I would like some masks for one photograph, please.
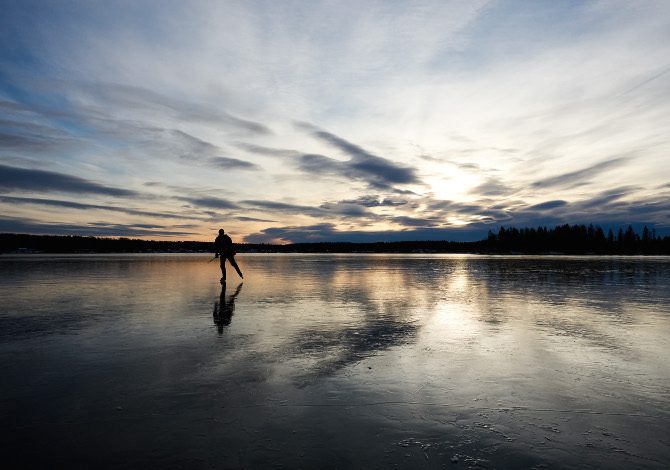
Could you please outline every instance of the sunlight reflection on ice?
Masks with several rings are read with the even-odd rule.
[[[653,468],[670,457],[668,445],[662,441],[670,415],[667,352],[670,348],[670,260],[659,258],[590,258],[358,255],[240,255],[244,283],[233,275],[224,291],[218,283],[218,267],[200,255],[152,255],[98,256],[2,257],[1,362],[4,373],[2,417],[18,426],[4,438],[19,457],[35,463],[62,462],[73,454],[84,467],[107,454],[107,443],[123,434],[129,441],[115,441],[133,464],[188,462],[189,466],[205,467],[219,459],[230,459],[242,467],[278,462],[289,467],[335,465],[415,467],[421,463],[448,464],[455,453],[468,463],[502,467],[552,465]],[[157,449],[151,460],[135,446]]]

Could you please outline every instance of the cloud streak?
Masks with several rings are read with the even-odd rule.
[[[84,89],[88,95],[106,106],[112,104],[119,108],[139,110],[145,110],[151,112],[168,113],[178,120],[186,122],[194,121],[208,124],[229,126],[255,134],[263,135],[273,133],[268,127],[260,123],[235,116],[218,107],[211,107],[181,99],[174,98],[143,87],[131,85],[96,82],[97,83],[80,84],[79,90]]]
[[[314,173],[322,173],[339,174],[348,178],[367,181],[371,187],[387,189],[396,184],[419,184],[420,180],[417,175],[415,169],[398,164],[390,160],[372,154],[361,147],[348,141],[343,138],[331,133],[317,128],[311,124],[299,123],[298,127],[309,132],[311,136],[324,142],[348,155],[350,160],[342,162],[319,155],[312,154],[302,155],[300,159],[300,166],[303,170]]]
[[[174,213],[149,211],[106,205],[89,204],[63,200],[4,196],[0,196],[0,203],[16,205],[33,205],[82,210],[99,210],[122,213],[135,216],[157,218],[178,219],[191,220],[204,219],[196,215],[187,215]]]
[[[233,209],[239,209],[240,207],[238,204],[230,200],[216,197],[209,197],[206,196],[202,197],[177,197],[177,199],[188,203],[197,207],[212,209],[222,210]]]
[[[623,165],[632,159],[629,157],[618,157],[598,163],[582,169],[543,179],[532,183],[532,186],[536,188],[548,188],[560,186],[573,186],[579,184],[585,179],[600,175],[609,170]]]
[[[234,158],[226,157],[213,157],[208,161],[212,166],[219,169],[228,170],[233,170],[237,169],[246,170],[257,170],[261,168],[259,166],[250,162]]]
[[[21,233],[51,235],[57,235],[110,236],[115,237],[124,236],[147,237],[180,237],[194,235],[194,232],[179,230],[173,230],[168,227],[163,227],[156,225],[144,226],[131,224],[127,225],[110,223],[100,223],[87,225],[54,223],[44,223],[24,218],[10,218],[0,217],[0,232],[5,233]]]
[[[138,196],[137,192],[125,189],[105,185],[79,177],[48,171],[13,167],[0,164],[0,191],[59,192],[78,194],[88,194],[121,197]]]

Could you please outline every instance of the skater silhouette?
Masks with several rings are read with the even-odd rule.
[[[235,299],[240,292],[243,284],[241,283],[238,285],[234,293],[229,297],[227,302],[225,298],[226,290],[226,285],[224,282],[222,285],[219,301],[214,303],[213,317],[213,321],[217,328],[219,334],[222,334],[224,327],[229,325],[231,322],[235,307]]]
[[[243,275],[237,263],[234,258],[235,254],[232,241],[230,237],[226,235],[223,229],[219,229],[219,234],[216,238],[214,243],[215,249],[215,258],[220,257],[220,265],[222,274],[221,283],[226,283],[226,272],[225,261],[227,260],[242,279]]]

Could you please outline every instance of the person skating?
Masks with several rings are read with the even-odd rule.
[[[232,239],[227,235],[223,229],[219,229],[219,234],[214,241],[215,251],[215,258],[220,257],[220,265],[222,274],[221,283],[226,283],[226,272],[225,261],[227,260],[243,280],[243,275],[234,257],[236,253],[233,246]]]

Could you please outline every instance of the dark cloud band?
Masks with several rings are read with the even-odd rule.
[[[108,236],[116,237],[123,236],[140,236],[171,237],[195,235],[194,232],[172,230],[168,227],[150,224],[144,224],[128,225],[99,223],[86,225],[47,223],[41,223],[29,219],[11,218],[0,218],[0,233],[21,233],[45,235],[59,235]]]
[[[532,186],[536,188],[548,188],[568,185],[573,186],[579,183],[583,180],[600,174],[606,171],[624,164],[632,159],[628,157],[619,157],[613,159],[607,160],[583,169],[540,180],[532,183]]]
[[[78,194],[93,194],[109,196],[126,197],[139,195],[135,191],[103,185],[92,181],[66,174],[48,171],[13,167],[0,165],[0,191],[62,192]]]
[[[145,217],[167,218],[172,219],[194,220],[203,219],[196,216],[177,214],[166,212],[156,212],[133,209],[113,206],[81,203],[70,201],[50,199],[13,197],[7,196],[0,196],[0,203],[9,204],[27,204],[83,210],[101,210]]]
[[[308,123],[298,123],[297,127],[308,132],[315,138],[324,142],[350,156],[350,160],[343,162],[319,155],[311,154],[305,154],[300,157],[300,166],[303,170],[314,173],[338,174],[351,179],[366,181],[372,187],[383,189],[391,188],[395,184],[419,184],[420,180],[413,168],[399,165],[392,161],[372,154],[361,147],[329,132],[324,131]]]

